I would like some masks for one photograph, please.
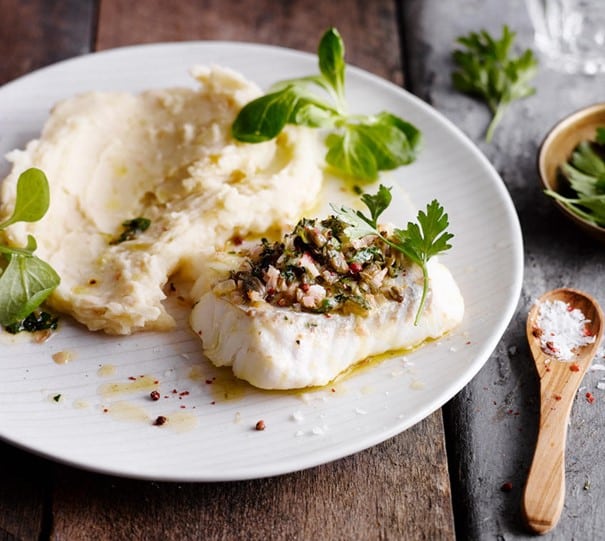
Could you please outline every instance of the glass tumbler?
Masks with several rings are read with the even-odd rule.
[[[534,29],[536,46],[545,58],[549,67],[569,73],[577,73],[594,74],[605,71],[605,0],[525,0]]]

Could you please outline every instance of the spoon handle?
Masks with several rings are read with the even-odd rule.
[[[559,394],[555,394],[550,383],[554,380],[546,378],[541,381],[541,391],[542,399],[540,415],[540,422],[536,446],[523,496],[523,513],[527,524],[535,532],[541,534],[545,533],[552,529],[558,521],[563,507],[565,496],[565,447],[568,422],[575,394],[573,391]]]

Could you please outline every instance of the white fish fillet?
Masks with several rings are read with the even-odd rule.
[[[449,270],[434,260],[429,263],[430,289],[425,308],[417,326],[413,322],[420,298],[422,283],[420,271],[416,266],[407,276],[404,302],[387,301],[364,317],[359,315],[317,314],[276,307],[264,302],[248,305],[237,305],[211,291],[204,294],[193,309],[190,322],[193,329],[202,339],[204,354],[217,366],[231,366],[235,375],[257,387],[267,389],[290,389],[326,385],[347,368],[368,357],[389,351],[416,347],[427,339],[439,337],[456,327],[463,319],[464,307],[462,296]]]

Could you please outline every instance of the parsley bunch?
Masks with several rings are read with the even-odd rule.
[[[465,47],[465,50],[454,50],[453,57],[459,69],[452,74],[452,81],[455,88],[460,91],[474,96],[485,101],[493,115],[486,133],[486,141],[491,141],[495,129],[502,118],[507,105],[517,99],[522,99],[535,93],[535,89],[528,84],[537,71],[537,61],[530,49],[525,50],[518,58],[509,56],[515,35],[505,24],[501,39],[494,39],[487,31],[475,32],[458,38],[457,42]]]
[[[394,249],[399,251],[412,261],[421,267],[423,275],[423,291],[414,324],[417,325],[425,303],[429,285],[429,277],[427,264],[430,258],[451,248],[449,242],[454,236],[446,230],[449,225],[448,216],[438,201],[434,200],[426,206],[426,211],[419,211],[417,217],[418,223],[409,222],[406,229],[395,229],[391,237],[384,236],[379,230],[377,220],[391,202],[392,196],[389,188],[381,185],[376,195],[362,194],[361,199],[370,212],[369,216],[360,211],[346,207],[332,208],[349,226],[345,232],[351,238],[360,238],[367,235],[376,235]]]
[[[331,27],[323,36],[318,47],[319,74],[280,82],[270,87],[269,92],[244,106],[232,125],[232,135],[237,140],[250,143],[258,143],[272,139],[278,135],[287,124],[327,129],[329,133],[324,141],[328,149],[325,159],[328,164],[338,171],[362,180],[372,181],[377,178],[379,171],[390,170],[414,161],[421,134],[415,126],[388,112],[382,112],[375,115],[348,115],[345,94],[345,75],[344,44],[337,30]],[[312,87],[321,89],[329,96],[329,102],[312,91]]]
[[[7,326],[13,324],[27,317],[45,300],[60,283],[60,278],[51,266],[34,255],[37,245],[33,236],[28,235],[27,246],[20,248],[10,247],[0,243],[0,325]],[[11,216],[0,224],[0,231],[17,222],[35,222],[41,219],[48,210],[50,199],[48,182],[44,173],[37,168],[30,168],[20,175],[17,183],[15,207]]]
[[[603,157],[605,153],[605,128],[597,128],[595,142],[583,141],[576,147],[569,161],[563,164],[560,169],[562,174],[569,182],[570,187],[575,193],[576,197],[567,197],[551,190],[546,190],[545,193],[564,204],[567,208],[580,217],[598,226],[605,227],[605,161]]]

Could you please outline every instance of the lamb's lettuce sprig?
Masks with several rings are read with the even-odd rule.
[[[326,163],[339,172],[364,181],[376,180],[380,171],[391,170],[414,161],[422,134],[414,125],[388,112],[383,112],[373,115],[349,114],[345,94],[345,50],[343,41],[336,28],[331,28],[322,36],[318,49],[319,74],[278,82],[270,88],[269,92],[244,106],[232,125],[232,134],[236,140],[249,143],[258,143],[273,139],[289,124],[325,129],[328,133],[325,139],[327,150],[325,157]],[[318,88],[328,95],[329,101],[313,91]]]
[[[0,325],[7,326],[24,319],[36,310],[60,283],[60,277],[50,265],[34,255],[37,245],[35,238],[28,234],[26,247],[14,247],[0,243]],[[11,216],[0,224],[0,231],[18,222],[36,222],[46,214],[50,201],[49,185],[46,176],[40,169],[30,168],[20,175],[17,183],[15,207]]]

